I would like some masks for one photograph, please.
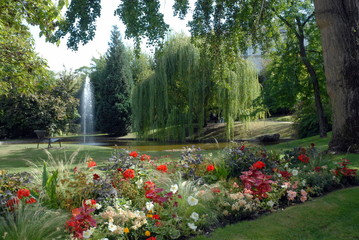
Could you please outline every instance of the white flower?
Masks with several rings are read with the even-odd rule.
[[[108,225],[108,227],[109,231],[114,232],[117,228],[117,226],[110,222]]]
[[[197,228],[197,226],[193,223],[188,223],[188,227],[195,231]]]
[[[83,231],[83,237],[86,239],[90,238],[93,232],[93,230],[91,229],[87,229],[89,230]]]
[[[294,169],[292,171],[292,175],[294,176],[298,175],[298,170]]]
[[[267,205],[272,208],[274,205],[274,201],[271,200],[267,202]]]
[[[100,240],[110,240],[107,238],[103,238]]]
[[[149,211],[153,210],[154,206],[155,205],[151,202],[146,202],[146,209]]]
[[[101,209],[102,207],[102,205],[98,203],[96,203],[95,206],[96,209]]]
[[[287,189],[288,187],[289,186],[285,184],[280,187]]]
[[[191,218],[196,222],[197,222],[199,218],[199,214],[195,212],[193,212],[190,217]]]
[[[85,204],[88,205],[92,205],[92,203],[91,199],[87,199],[89,200],[85,200]]]
[[[187,201],[190,206],[194,206],[198,204],[198,199],[194,198],[193,196],[189,196],[187,200]]]
[[[304,180],[306,179],[302,180],[301,184],[302,182],[302,186],[305,186],[306,184],[306,180]]]
[[[141,178],[134,183],[136,184],[138,188],[141,188],[143,184],[143,179]]]
[[[178,185],[176,184],[172,185],[171,184],[170,190],[172,193],[176,193],[178,190]]]
[[[281,173],[277,173],[278,178],[279,177],[282,177],[282,174]]]

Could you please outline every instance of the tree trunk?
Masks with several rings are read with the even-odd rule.
[[[331,102],[333,110],[333,137],[329,144],[329,149],[336,152],[359,152],[359,44],[359,0],[314,0],[317,23],[320,29],[322,41],[325,71],[327,83],[327,89]]]
[[[313,66],[308,59],[307,52],[305,48],[304,39],[304,33],[303,29],[299,20],[297,22],[298,32],[297,36],[300,52],[300,54],[302,61],[308,72],[312,81],[313,91],[318,120],[320,137],[326,137],[327,133],[328,123],[324,113],[322,102],[320,94],[320,89],[317,75]]]

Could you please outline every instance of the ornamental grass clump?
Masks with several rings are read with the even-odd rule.
[[[0,235],[4,239],[22,239],[41,240],[64,239],[68,239],[68,233],[65,232],[65,224],[66,220],[69,216],[68,212],[60,211],[56,211],[43,207],[39,204],[27,204],[19,203],[20,205],[15,211],[11,211],[4,214],[0,215]]]

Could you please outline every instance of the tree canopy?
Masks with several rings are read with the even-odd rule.
[[[233,138],[234,120],[249,120],[253,109],[252,101],[259,96],[260,90],[256,71],[253,66],[238,56],[231,62],[216,62],[202,49],[198,48],[190,42],[190,38],[180,35],[171,37],[164,45],[163,49],[157,55],[155,73],[147,79],[137,84],[132,95],[132,108],[134,112],[134,130],[138,132],[141,137],[150,137],[162,140],[172,140],[183,141],[187,138],[193,138],[195,133],[200,133],[209,118],[210,112],[221,116],[227,124],[227,135],[229,139]]]

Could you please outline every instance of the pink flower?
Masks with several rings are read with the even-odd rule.
[[[305,202],[307,199],[307,197],[305,196],[301,196],[300,199],[301,202]]]
[[[287,197],[289,201],[293,201],[295,198],[297,194],[295,191],[289,190],[287,192]]]

